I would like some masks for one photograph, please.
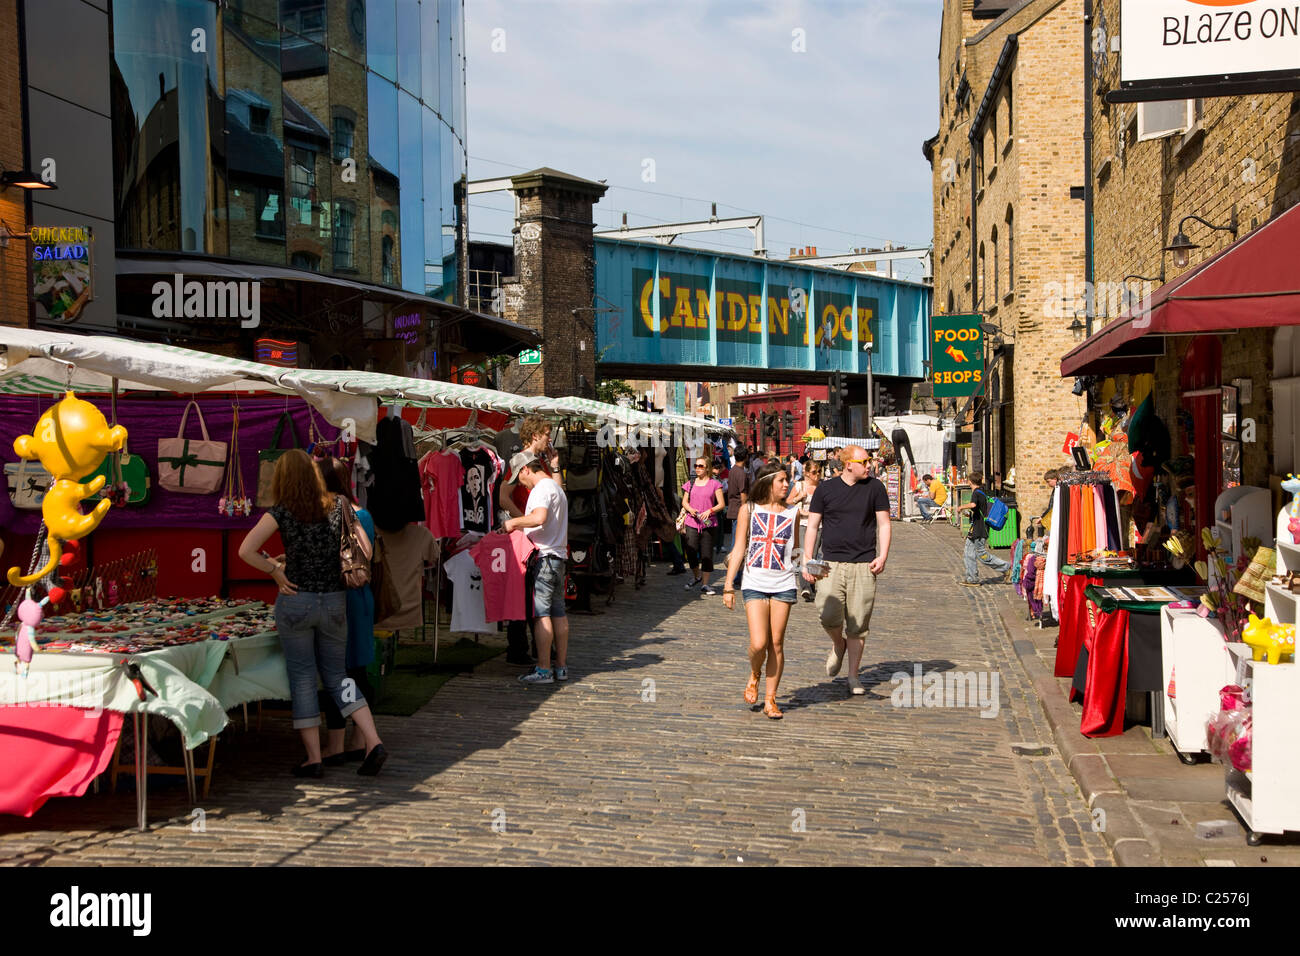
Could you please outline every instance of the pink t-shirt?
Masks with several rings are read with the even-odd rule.
[[[458,537],[462,531],[460,489],[464,479],[464,470],[459,455],[443,452],[427,454],[420,462],[420,471],[427,526],[435,538]]]
[[[480,571],[485,611],[486,622],[526,620],[525,595],[525,575],[527,559],[535,548],[530,538],[522,531],[516,530],[509,534],[493,533],[487,535],[469,550]]]
[[[687,496],[692,510],[704,512],[717,506],[716,495],[719,490],[723,490],[723,485],[715,479],[709,479],[703,486],[699,485],[693,480],[683,486],[683,491]],[[693,515],[688,514],[685,520],[686,525],[698,530],[718,526],[717,514],[711,514],[707,521],[702,521]]]

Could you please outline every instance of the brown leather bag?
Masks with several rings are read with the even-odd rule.
[[[337,499],[341,510],[341,526],[340,557],[344,581],[348,589],[362,588],[372,580],[372,567],[373,545],[368,539],[349,502],[341,497]]]
[[[381,622],[400,611],[400,600],[394,578],[386,558],[386,549],[381,535],[377,534],[371,564],[371,584],[375,606],[374,621]]]

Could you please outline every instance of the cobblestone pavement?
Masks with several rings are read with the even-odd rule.
[[[131,792],[52,801],[31,820],[0,818],[0,864],[640,864],[1101,864],[1113,862],[1072,778],[1051,744],[1051,732],[997,617],[993,597],[1003,586],[956,587],[960,542],[952,530],[898,525],[863,661],[864,697],[848,697],[844,675],[828,681],[823,670],[829,644],[809,603],[796,605],[787,637],[787,667],[780,694],[786,720],[770,722],[740,699],[747,674],[744,612],[727,612],[718,598],[687,594],[662,564],[652,568],[646,590],[625,589],[601,616],[574,616],[570,683],[524,689],[501,657],[453,681],[411,718],[380,718],[390,758],[380,778],[358,778],[351,769],[330,771],[323,781],[296,781],[285,772],[299,754],[286,715],[270,714],[261,734],[234,729],[222,736],[214,785],[198,820],[179,787],[157,787],[150,795],[151,831],[136,833]],[[927,671],[981,672],[998,677],[1000,708],[990,719],[976,707],[894,707],[892,674],[913,672],[914,662]]]

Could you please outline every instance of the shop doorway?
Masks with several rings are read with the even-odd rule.
[[[1213,509],[1215,501],[1221,491],[1220,430],[1220,384],[1222,347],[1218,337],[1206,335],[1194,338],[1187,348],[1180,372],[1180,381],[1183,408],[1192,415],[1192,448],[1183,448],[1183,453],[1194,455],[1193,520],[1190,525],[1195,531],[1206,525],[1213,526]],[[1198,532],[1196,537],[1198,558],[1205,559],[1205,551]],[[1186,439],[1186,430],[1180,429],[1184,443]]]

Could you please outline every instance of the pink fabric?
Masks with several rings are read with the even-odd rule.
[[[434,453],[430,452],[420,462],[421,485],[425,504],[426,525],[435,538],[459,537],[462,529],[461,518],[460,490],[464,480],[464,470],[459,456],[451,453]]]
[[[50,797],[83,795],[93,779],[108,767],[120,735],[124,714],[104,710],[98,714],[79,708],[54,706],[44,707],[9,707],[0,708],[0,791],[0,813],[31,817]]]
[[[508,535],[497,533],[489,534],[470,549],[471,556],[480,570],[486,622],[526,620],[525,593],[525,573],[527,560],[536,546],[523,531],[516,530]]]
[[[716,506],[716,492],[723,489],[721,483],[715,479],[709,479],[702,487],[692,480],[683,485],[683,493],[687,495],[691,507],[697,511],[704,511]],[[716,513],[706,522],[702,522],[693,515],[688,515],[685,520],[686,525],[699,530],[706,527],[715,527],[718,523]]]
[[[1110,549],[1111,545],[1108,541],[1108,526],[1106,520],[1106,511],[1103,501],[1100,484],[1092,487],[1093,495],[1094,516],[1096,524],[1096,533],[1097,549],[1102,550]],[[1118,543],[1115,543],[1115,548],[1118,549]]]

